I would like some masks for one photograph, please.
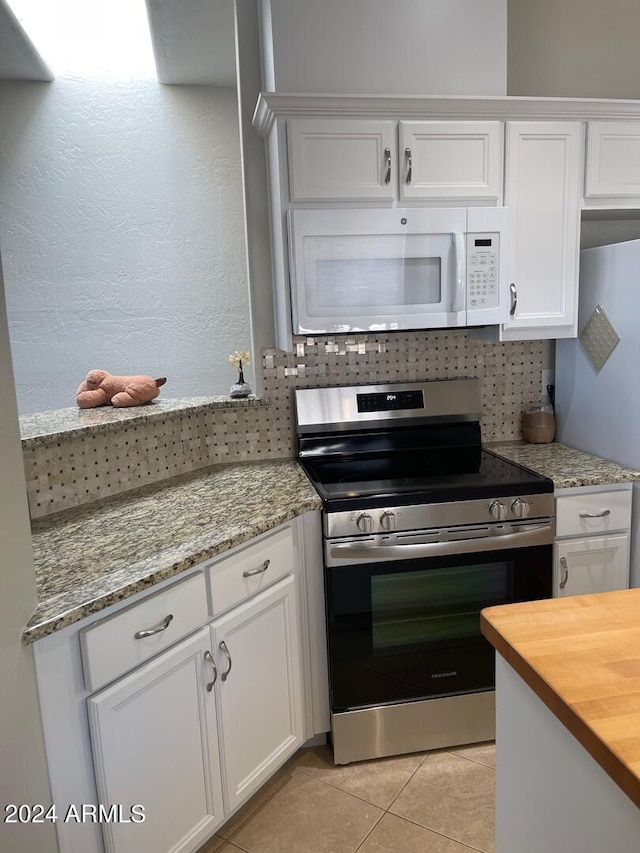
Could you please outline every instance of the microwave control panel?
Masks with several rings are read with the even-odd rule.
[[[499,306],[499,233],[467,233],[467,309],[484,309],[495,308]]]

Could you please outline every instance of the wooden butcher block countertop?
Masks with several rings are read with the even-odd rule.
[[[483,634],[501,655],[636,805],[640,808],[640,589],[627,590],[493,607],[482,610],[481,625]]]

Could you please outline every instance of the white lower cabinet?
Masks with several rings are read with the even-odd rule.
[[[99,801],[106,805],[143,806],[145,821],[104,823],[103,828],[107,853],[185,853],[196,849],[223,822],[224,818],[256,791],[303,742],[299,642],[295,603],[295,578],[291,574],[252,599],[240,605],[198,633],[88,700],[89,716]]]
[[[209,630],[205,628],[157,658],[89,699],[88,707],[99,801],[108,807],[119,804],[128,813],[133,804],[144,807],[144,821],[102,823],[107,853],[132,853],[195,850],[224,820],[215,699],[215,693],[206,690],[210,670],[204,657],[210,648]]]
[[[61,814],[88,807],[88,819],[59,820],[56,826],[60,853],[193,853],[307,740],[329,730],[320,526],[318,513],[311,512],[259,536],[195,569],[183,578],[47,636],[35,644],[34,650],[53,803]]]
[[[556,543],[554,586],[556,597],[562,597],[622,589],[628,587],[629,561],[629,537],[626,533],[604,537],[592,537],[581,539],[560,541]]]
[[[632,493],[631,484],[616,484],[608,486],[572,488],[556,491],[556,539],[554,549],[554,572],[553,583],[554,597],[561,597],[609,591],[627,588],[629,584],[630,534]]]
[[[221,721],[223,766],[228,811],[235,809],[265,782],[287,757],[300,747],[303,741],[299,649],[299,635],[295,606],[295,577],[289,576],[274,586],[214,622],[211,630],[217,665],[217,691]]]

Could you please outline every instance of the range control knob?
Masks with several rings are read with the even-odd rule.
[[[364,533],[370,533],[372,526],[372,519],[370,515],[366,513],[361,513],[356,520],[356,524],[359,530]]]
[[[493,518],[501,521],[506,519],[508,510],[506,505],[501,502],[495,499],[489,506],[489,511]]]
[[[380,519],[381,526],[387,531],[391,531],[395,530],[396,523],[395,514],[391,511],[385,511],[382,515]]]
[[[529,516],[531,505],[531,501],[525,500],[520,498],[516,498],[511,504],[511,508],[515,516],[519,518],[525,518]]]

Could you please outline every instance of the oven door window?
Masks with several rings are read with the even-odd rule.
[[[506,602],[509,598],[509,571],[506,562],[497,562],[489,564],[457,566],[444,569],[403,572],[375,575],[371,579],[371,603],[372,649],[374,654],[391,649],[428,647],[433,644],[458,641],[478,637],[478,612],[485,606]]]
[[[327,607],[332,710],[337,711],[428,698],[433,698],[493,689],[495,682],[493,649],[480,633],[480,611],[488,606],[551,596],[552,545],[531,548],[443,557],[435,559],[361,564],[327,569]]]

